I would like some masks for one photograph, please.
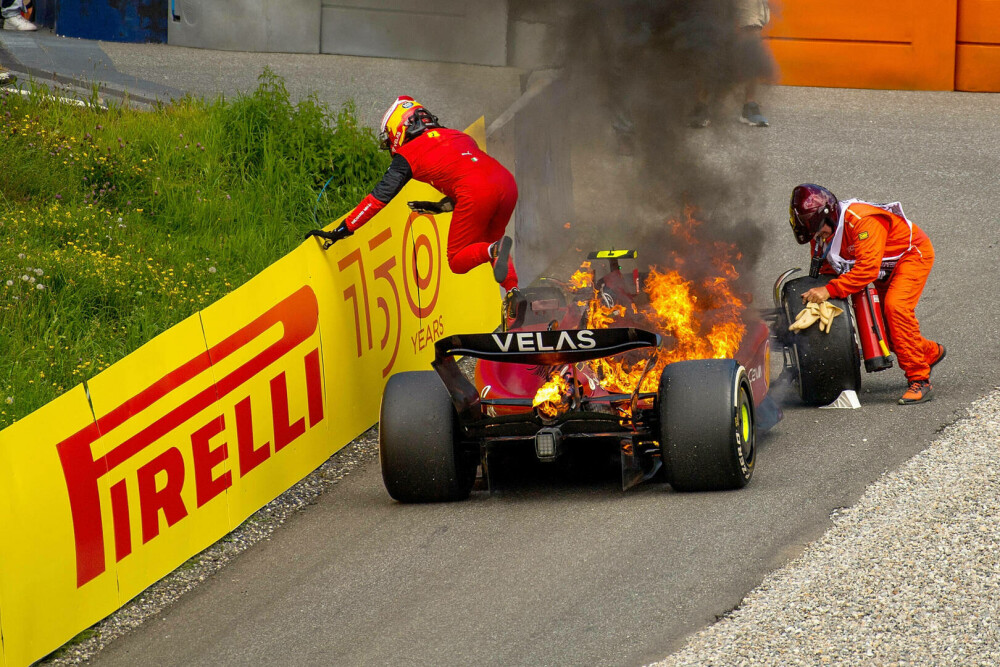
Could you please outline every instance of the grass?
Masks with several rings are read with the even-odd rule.
[[[34,88],[29,96],[0,93],[0,346],[5,362],[0,369],[0,429],[7,426],[123,357],[168,328],[221,297],[297,246],[308,229],[329,222],[347,211],[369,191],[389,163],[370,129],[360,127],[350,103],[334,114],[314,97],[292,104],[282,79],[265,69],[255,91],[230,100],[203,101],[189,97],[149,112],[122,108],[76,107],[48,99],[45,88]],[[330,181],[317,208],[317,199],[326,181]]]

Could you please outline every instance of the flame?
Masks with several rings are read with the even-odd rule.
[[[629,322],[621,322],[627,312],[624,306],[605,307],[597,295],[587,303],[587,327],[594,328],[634,325],[671,337],[675,341],[672,347],[667,342],[655,365],[642,381],[640,392],[656,392],[664,366],[672,362],[692,359],[729,358],[734,356],[746,331],[743,320],[746,304],[734,287],[739,276],[734,264],[741,257],[735,245],[722,242],[703,243],[696,234],[701,223],[694,216],[694,209],[685,208],[685,221],[670,220],[666,225],[677,243],[664,268],[652,267],[642,289],[649,298],[649,303],[636,309]],[[647,355],[619,355],[618,357],[593,360],[591,364],[601,385],[610,392],[631,393],[636,388],[645,369]],[[710,261],[695,263],[686,259],[708,254]]]
[[[593,289],[593,276],[590,270],[591,262],[583,262],[580,269],[575,272],[569,279],[569,286],[574,291],[582,290],[589,288]]]
[[[532,403],[542,416],[549,418],[555,418],[569,410],[573,393],[570,383],[559,371],[552,373],[548,381],[538,389]]]

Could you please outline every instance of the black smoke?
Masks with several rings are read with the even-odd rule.
[[[743,256],[739,272],[747,275],[764,241],[763,221],[755,218],[763,199],[762,164],[741,133],[772,131],[742,125],[737,121],[748,81],[772,76],[771,58],[760,40],[738,27],[736,0],[567,0],[563,3],[559,48],[559,94],[544,98],[553,107],[546,116],[554,125],[548,128],[518,128],[519,132],[547,133],[537,144],[552,143],[553,132],[570,147],[564,156],[571,160],[576,207],[572,215],[573,244],[639,248],[651,264],[679,249],[666,223],[670,219],[684,219],[685,207],[693,207],[702,223],[698,233],[706,241],[723,240],[737,244]],[[713,125],[699,130],[690,126],[692,112],[700,101],[709,106]],[[565,248],[561,225],[553,224],[542,236],[555,253]],[[524,172],[518,164],[519,183],[535,176]]]

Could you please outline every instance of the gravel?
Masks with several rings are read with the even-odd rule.
[[[377,459],[378,431],[374,426],[335,454],[305,478],[259,510],[236,529],[214,544],[187,561],[169,575],[144,591],[112,615],[99,622],[41,661],[37,665],[73,665],[85,662],[110,643],[134,629],[172,603],[222,568],[236,556],[260,541],[270,539],[271,534],[296,512],[315,502],[318,497],[360,466]]]
[[[1000,665],[1000,556],[996,544],[1000,531],[1000,388],[971,406],[969,417],[944,429],[928,449],[874,483],[856,505],[835,514],[831,530],[788,565],[768,576],[734,611],[710,627],[691,636],[685,646],[656,666],[767,665]]]

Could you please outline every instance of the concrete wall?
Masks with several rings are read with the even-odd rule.
[[[437,0],[420,5],[409,0],[214,0],[173,0],[168,23],[168,43],[174,45],[237,51],[340,54],[507,66],[507,0]]]
[[[320,53],[320,0],[284,0],[277,2],[270,0],[174,0],[168,23],[168,41],[169,45],[239,51],[302,53]]]
[[[322,0],[321,52],[325,53],[507,66],[507,0],[436,0],[432,2],[416,3],[411,0]]]

